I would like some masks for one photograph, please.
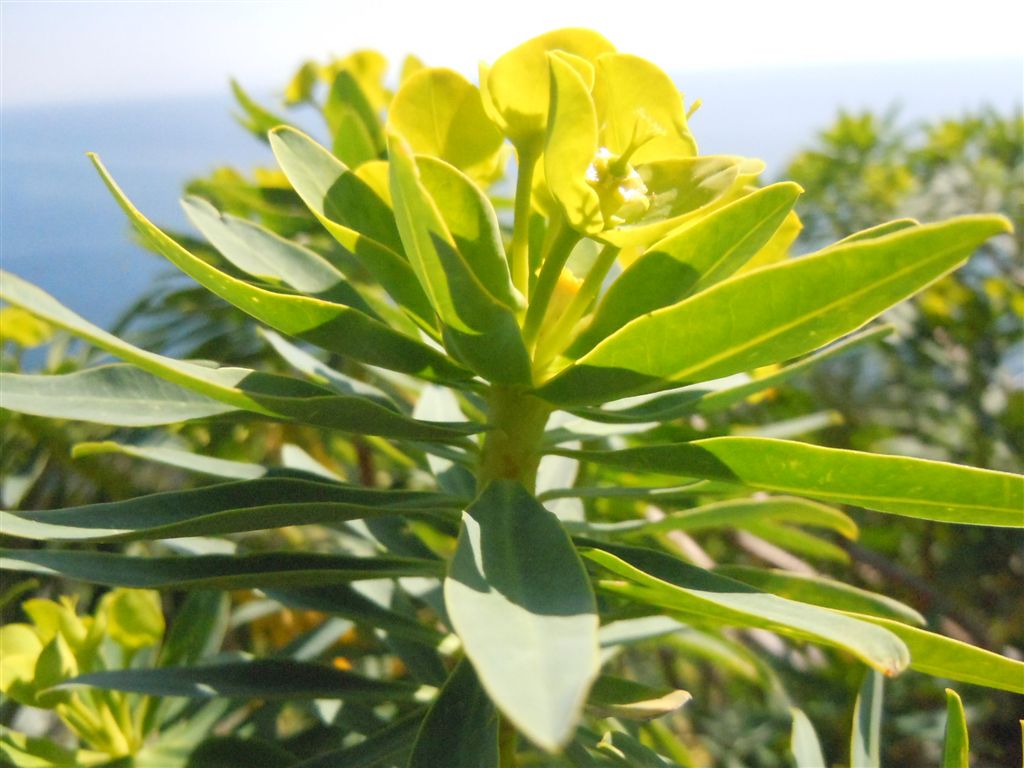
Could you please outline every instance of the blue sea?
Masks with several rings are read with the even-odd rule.
[[[84,154],[95,150],[132,200],[154,222],[179,231],[188,229],[177,202],[184,182],[226,164],[246,170],[257,164],[273,166],[269,149],[239,126],[232,117],[233,105],[226,86],[222,94],[154,101],[4,109],[0,129],[0,261],[4,268],[32,281],[93,322],[108,327],[167,265],[132,242],[124,219]],[[766,160],[769,179],[781,175],[790,156],[830,123],[839,108],[884,110],[898,105],[903,123],[953,116],[988,104],[1004,112],[1021,108],[1024,78],[1021,61],[998,60],[973,62],[919,62],[902,64],[680,73],[675,77],[688,102],[700,97],[703,104],[690,123],[703,152],[751,155]]]

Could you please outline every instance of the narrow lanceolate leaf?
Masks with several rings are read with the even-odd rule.
[[[440,353],[428,346],[393,330],[388,326],[351,307],[301,295],[284,294],[262,289],[221,272],[189,252],[146,219],[126,197],[97,158],[91,156],[104,181],[136,229],[144,243],[209,290],[248,314],[275,329],[326,349],[364,362],[393,370],[430,377],[463,378],[461,371]]]
[[[945,690],[947,703],[947,717],[945,729],[942,768],[969,768],[969,738],[963,705],[960,698],[956,692],[948,688]]]
[[[496,213],[488,198],[472,180],[453,166],[436,158],[416,156],[416,164],[424,190],[434,202],[458,252],[473,275],[491,298],[509,309],[518,310],[521,299],[513,286]]]
[[[218,535],[294,525],[339,523],[343,521],[404,514],[444,516],[453,514],[452,500],[439,494],[396,491],[380,491],[291,478],[268,478],[218,485],[193,490],[164,492],[129,500],[47,511],[0,512],[4,534],[18,537],[54,541],[111,541]]]
[[[341,396],[309,382],[272,374],[266,374],[243,368],[214,368],[169,358],[140,349],[95,326],[69,310],[43,291],[13,275],[0,270],[0,298],[14,305],[22,307],[51,323],[161,378],[237,409],[285,420],[290,420],[358,433],[429,440],[450,440],[476,430],[466,424],[445,425],[417,421],[363,397]],[[102,379],[106,386],[104,398],[118,396],[111,388],[114,382],[129,388],[122,393],[129,398],[133,393],[122,377],[108,377]]]
[[[818,737],[813,726],[808,718],[801,710],[795,708],[791,709],[792,715],[791,750],[796,763],[796,768],[825,768],[829,765],[824,758]]]
[[[348,768],[378,768],[382,765],[406,765],[399,758],[408,753],[424,715],[423,710],[418,709],[396,720],[370,735],[364,740],[354,745],[320,754],[292,765],[291,768],[337,768],[341,766]],[[391,763],[385,763],[389,758]]]
[[[375,703],[411,698],[419,687],[409,682],[379,680],[322,665],[282,659],[253,659],[245,661],[182,667],[167,667],[156,669],[133,669],[102,671],[79,676],[63,684],[61,688],[91,687],[159,696],[177,696],[194,698],[327,699]]]
[[[792,208],[801,190],[797,184],[786,182],[765,187],[730,204],[690,225],[681,228],[651,246],[616,279],[600,302],[589,325],[569,349],[570,357],[578,357],[629,322],[642,315],[673,304],[727,277],[737,270],[767,242]]]
[[[249,555],[208,555],[184,557],[133,557],[113,554],[79,551],[13,550],[3,549],[0,553],[0,570],[8,570],[56,575],[97,584],[138,588],[202,588],[233,589],[339,583],[370,579],[439,575],[437,562],[423,559],[388,557],[365,558],[314,553],[272,552]]]
[[[586,547],[585,556],[612,572],[626,579],[633,584],[609,583],[603,585],[605,589],[712,624],[763,628],[801,639],[822,643],[846,650],[887,675],[894,675],[905,669],[910,660],[906,646],[892,633],[861,621],[835,622],[836,614],[825,609],[785,599],[688,564],[674,557],[654,550],[605,544],[589,540],[578,540]]]
[[[270,134],[270,143],[278,163],[295,190],[310,210],[339,244],[356,257],[391,297],[425,330],[433,331],[436,323],[434,313],[429,301],[406,258],[391,208],[371,187],[328,151],[303,133],[293,129],[283,129]]]
[[[965,216],[942,223],[909,228],[878,238],[836,246],[807,257],[791,260],[727,280],[679,303],[642,316],[628,323],[538,390],[540,396],[558,405],[586,405],[678,385],[715,379],[805,354],[855,329],[958,266],[985,240],[1008,229],[1009,223],[1000,216]]]
[[[64,375],[43,375],[0,373],[0,407],[20,413],[46,417],[86,421],[116,426],[136,427],[168,424],[214,416],[239,410],[234,407],[164,380],[133,366],[116,364],[97,367]]]
[[[881,743],[881,725],[884,678],[875,670],[868,670],[855,703],[851,741],[851,768],[880,768]]]
[[[445,344],[456,358],[493,382],[508,384],[530,384],[530,363],[515,315],[508,306],[500,303],[490,293],[471,268],[427,188],[409,147],[400,137],[393,135],[389,139],[390,184],[396,219],[406,253],[419,281],[423,285],[442,324]]]
[[[499,768],[498,731],[498,713],[481,687],[471,664],[464,658],[455,668],[425,717],[416,738],[408,768],[436,768],[443,765],[447,768]]]
[[[315,294],[324,299],[352,307],[370,315],[374,314],[372,308],[346,280],[341,272],[320,255],[253,222],[222,213],[202,198],[190,196],[182,199],[182,205],[188,218],[216,249],[233,265],[254,277],[271,282],[282,283],[303,293]]]
[[[267,475],[267,468],[258,464],[236,461],[201,455],[185,450],[160,446],[139,446],[119,443],[112,441],[76,443],[72,449],[72,458],[78,459],[83,457],[107,454],[117,454],[175,467],[197,473],[214,477],[234,479],[254,479]]]
[[[672,420],[691,413],[714,413],[740,403],[752,395],[774,387],[826,360],[860,346],[878,341],[894,332],[892,325],[881,325],[851,335],[817,352],[764,376],[753,378],[743,373],[710,382],[685,387],[661,394],[649,394],[632,397],[610,403],[604,407],[576,409],[572,410],[596,421],[617,423],[660,422]]]
[[[690,442],[610,451],[581,451],[561,450],[552,452],[631,470],[721,481],[767,491],[805,496],[828,502],[855,505],[872,510],[943,522],[1024,528],[1024,477],[928,460],[862,453],[765,438],[721,437]]]
[[[626,531],[631,535],[648,535],[674,530],[695,531],[727,527],[742,528],[751,523],[771,522],[800,524],[832,530],[849,539],[858,538],[858,528],[853,519],[839,510],[814,502],[792,497],[771,497],[765,498],[729,499],[670,514],[656,522],[641,522],[635,531]]]
[[[645,721],[666,715],[682,707],[693,697],[685,690],[661,689],[655,688],[627,679],[603,675],[598,678],[593,687],[587,704],[588,710],[600,717],[613,717],[621,719]]]
[[[462,530],[444,587],[447,611],[483,686],[500,710],[532,741],[546,750],[556,750],[571,737],[591,684],[598,672],[597,616],[594,596],[579,556],[557,519],[520,485],[510,481],[493,481],[464,513]]]
[[[850,612],[874,615],[900,622],[921,626],[925,625],[925,618],[915,610],[894,599],[823,577],[777,570],[767,570],[743,566],[720,566],[714,570],[723,575],[751,585],[761,590],[802,602]]]
[[[1016,693],[1024,695],[1024,663],[929,631],[877,616],[850,613],[850,615],[888,629],[905,643],[911,654],[911,669],[934,676]]]

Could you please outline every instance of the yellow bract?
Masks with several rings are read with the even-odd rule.
[[[502,174],[504,154],[500,151],[505,140],[500,130],[486,113],[479,90],[457,72],[441,68],[422,68],[407,78],[395,96],[388,113],[388,126],[404,137],[415,153],[442,158],[486,186]]]
[[[550,96],[547,53],[557,50],[591,62],[601,54],[615,51],[614,46],[603,36],[591,30],[573,28],[552,31],[534,38],[513,49],[499,58],[490,69],[481,72],[481,85],[489,111],[521,153],[539,150],[547,127]]]

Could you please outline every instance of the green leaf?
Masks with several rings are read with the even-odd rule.
[[[829,765],[824,758],[818,737],[812,724],[805,714],[800,709],[792,708],[792,727],[790,747],[796,763],[796,768],[825,768]]]
[[[558,405],[585,405],[682,384],[718,378],[807,353],[851,331],[956,267],[989,237],[1007,231],[1008,222],[1000,216],[965,216],[943,223],[905,229],[880,238],[833,247],[810,256],[784,262],[732,278],[686,300],[632,320],[538,390],[538,395]]]
[[[838,241],[836,245],[869,240],[884,236],[905,229],[913,227],[920,226],[920,222],[911,218],[901,218],[877,225],[850,235]]]
[[[324,428],[332,428],[366,434],[384,434],[412,439],[447,440],[478,430],[465,423],[448,425],[419,422],[361,397],[336,396],[328,390],[301,380],[234,367],[217,368],[176,360],[142,350],[102,330],[61,305],[45,292],[13,275],[0,270],[0,298],[28,309],[69,332],[158,376],[236,408],[280,419],[300,421]],[[107,384],[123,379],[107,377],[99,379]]]
[[[668,761],[660,755],[627,733],[620,731],[607,731],[601,739],[594,746],[600,753],[607,756],[613,760],[613,764],[627,768],[679,768],[677,763]]]
[[[220,484],[192,490],[164,492],[127,500],[54,510],[11,512],[0,512],[4,533],[11,536],[52,541],[115,541],[216,535],[296,525],[332,524],[350,520],[401,515],[447,517],[454,515],[453,500],[440,494],[402,491],[385,491],[291,478],[265,478]]]
[[[605,675],[601,675],[594,684],[587,703],[587,708],[600,717],[612,717],[620,719],[645,721],[666,715],[684,706],[693,697],[686,691],[651,687],[628,679]]]
[[[421,375],[459,378],[462,374],[448,359],[433,349],[404,335],[350,307],[300,295],[281,294],[256,287],[219,271],[187,251],[147,220],[124,195],[96,156],[92,155],[92,159],[107,186],[135,227],[144,244],[160,254],[209,290],[253,317],[284,333],[297,337],[328,350],[389,369]]]
[[[715,572],[751,585],[761,590],[797,601],[848,612],[873,615],[923,627],[927,623],[920,613],[897,600],[820,576],[794,573],[778,570],[766,570],[745,566],[729,565],[716,567]]]
[[[282,586],[304,586],[313,581],[323,585],[361,580],[413,576],[438,576],[437,561],[414,558],[390,557],[365,558],[315,553],[275,552],[241,555],[209,555],[182,557],[135,557],[95,552],[0,549],[0,569],[62,576],[91,583],[138,588],[229,589]]]
[[[829,540],[798,528],[769,521],[747,523],[741,528],[753,535],[789,552],[803,556],[846,565],[850,562],[850,557],[846,550]]]
[[[156,446],[140,446],[123,444],[110,441],[76,443],[72,449],[72,458],[78,459],[84,457],[107,454],[118,454],[175,467],[189,471],[220,478],[237,479],[254,479],[264,476],[267,472],[267,468],[260,465],[200,455],[186,450]]]
[[[947,718],[945,728],[942,768],[969,768],[969,738],[963,705],[960,698],[956,692],[947,688],[945,692],[947,705]]]
[[[582,539],[577,542],[586,548],[582,554],[603,567],[637,585],[601,584],[607,590],[714,624],[763,628],[800,639],[819,642],[846,650],[870,665],[890,675],[900,673],[910,661],[906,646],[893,634],[861,621],[834,622],[837,613],[761,592],[747,585],[688,564],[667,554],[652,550],[613,545]]]
[[[470,179],[450,164],[428,156],[416,157],[416,164],[424,190],[434,202],[454,243],[456,250],[490,297],[507,308],[517,310],[522,302],[521,297],[513,287],[507,259],[502,243],[502,235],[495,211],[487,197]]]
[[[226,593],[212,590],[198,590],[188,594],[175,613],[173,622],[160,649],[157,664],[162,667],[180,667],[196,662],[219,651],[228,627],[230,610],[230,599]]]
[[[309,353],[290,342],[275,332],[261,329],[260,334],[281,357],[284,361],[316,382],[346,396],[355,396],[371,400],[391,410],[401,410],[399,404],[390,396],[378,388],[361,380],[337,371]],[[446,419],[425,419],[417,417],[429,421],[443,421]]]
[[[421,180],[421,173],[406,142],[392,133],[389,137],[390,181],[396,219],[411,265],[444,326],[443,340],[454,356],[491,381],[504,384],[530,384],[530,363],[515,315],[505,306],[497,302],[467,263],[435,202]]]
[[[571,737],[589,688],[598,673],[597,616],[593,593],[580,559],[557,519],[520,485],[510,481],[495,481],[465,510],[462,529],[444,586],[447,611],[486,692],[511,722],[538,746],[554,752]]]
[[[498,713],[481,687],[471,664],[464,658],[455,668],[425,717],[416,738],[408,768],[436,768],[443,765],[447,768],[499,768],[498,735]]]
[[[345,279],[343,274],[320,255],[255,223],[219,212],[214,206],[199,197],[189,196],[182,200],[182,205],[190,221],[224,257],[236,267],[257,278],[272,283],[280,282],[303,293],[314,294],[325,300],[355,308],[369,315],[375,315],[374,311],[362,296]]]
[[[188,667],[167,667],[156,669],[134,669],[103,671],[78,676],[64,684],[61,688],[89,687],[162,696],[176,696],[194,698],[279,699],[338,699],[355,702],[384,702],[411,698],[418,689],[417,685],[401,681],[373,679],[324,665],[280,659],[251,659],[246,661],[210,664]]]
[[[329,152],[303,133],[293,129],[282,129],[271,134],[270,141],[277,162],[295,190],[314,215],[341,246],[354,255],[391,297],[425,330],[436,333],[434,310],[405,256],[391,207],[369,185]]]
[[[736,405],[752,395],[775,386],[828,359],[865,344],[872,343],[893,333],[893,326],[881,325],[849,336],[768,375],[752,378],[746,374],[738,374],[722,379],[682,388],[659,395],[655,394],[642,395],[615,401],[602,408],[583,408],[572,411],[597,421],[617,423],[670,421],[691,413],[714,413]]]
[[[855,703],[851,744],[851,768],[880,768],[881,745],[880,740],[884,678],[876,670],[868,670]]]
[[[797,184],[786,182],[765,187],[679,229],[651,246],[614,281],[600,302],[590,323],[569,349],[569,355],[575,358],[587,352],[602,340],[641,315],[673,304],[716,283],[735,272],[767,242],[792,208],[801,190]]]
[[[356,77],[345,69],[341,69],[335,76],[324,106],[324,117],[335,140],[335,149],[342,161],[354,166],[380,157],[384,149],[384,139],[379,116]]]
[[[292,768],[337,768],[341,766],[348,768],[374,768],[382,765],[384,760],[392,759],[394,765],[400,762],[397,758],[408,751],[424,717],[422,710],[417,710],[395,720],[396,721],[371,734],[364,740],[355,745],[321,754],[293,765]]]
[[[504,137],[499,129],[486,113],[479,90],[461,75],[449,68],[421,68],[402,83],[388,109],[388,127],[403,136],[416,154],[433,156],[449,163],[468,175],[483,182],[493,179],[500,159]]]
[[[770,497],[766,498],[730,499],[670,514],[661,520],[654,522],[640,521],[635,531],[626,531],[631,535],[649,535],[674,530],[695,531],[725,527],[744,528],[750,523],[768,521],[795,523],[832,530],[849,539],[857,539],[858,531],[856,523],[845,513],[818,503],[791,497]]]
[[[939,634],[881,617],[850,613],[854,617],[883,627],[899,637],[911,652],[911,668],[919,672],[939,677],[1020,694],[1024,694],[1024,662],[1006,657]]]
[[[236,115],[237,121],[263,142],[267,140],[267,132],[279,125],[287,125],[288,121],[269,111],[253,100],[237,81],[231,80],[231,86],[232,92],[243,111],[242,115]]]
[[[237,407],[207,397],[129,365],[116,364],[97,367],[62,375],[44,375],[0,373],[0,389],[3,393],[2,407],[20,413],[51,418],[70,419],[119,426],[154,426],[210,417],[237,411]],[[5,275],[3,279],[6,284],[10,278]]]
[[[952,523],[1024,528],[1024,478],[1015,475],[921,459],[862,453],[765,438],[721,437],[682,443],[625,449],[618,451],[577,451],[561,449],[551,452],[631,470],[721,481],[761,490],[805,496],[828,502],[854,505],[881,512]]]

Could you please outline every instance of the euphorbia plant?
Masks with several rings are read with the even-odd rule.
[[[277,689],[281,678],[238,680],[240,663],[89,675],[89,684],[159,694],[310,698],[394,705],[349,728],[367,738],[300,765],[513,766],[528,753],[543,764],[658,765],[653,748],[683,760],[655,726],[624,724],[667,714],[689,697],[602,674],[602,661],[624,644],[666,632],[691,631],[726,644],[721,627],[765,628],[797,644],[816,643],[869,668],[854,727],[854,759],[876,760],[881,679],[909,668],[954,680],[1024,692],[1024,664],[923,629],[915,610],[822,577],[736,566],[704,567],[676,547],[671,533],[736,527],[797,548],[824,542],[796,526],[857,533],[841,505],[950,523],[1024,528],[1024,483],[1013,475],[909,458],[858,453],[763,437],[701,436],[677,420],[724,410],[828,357],[886,334],[886,327],[859,330],[888,308],[959,266],[982,242],[1009,229],[1001,216],[968,216],[932,224],[903,221],[880,225],[800,259],[785,259],[799,187],[789,182],[758,188],[756,160],[698,154],[681,97],[667,76],[646,60],[620,53],[595,32],[570,28],[531,39],[482,71],[480,89],[450,70],[411,66],[391,100],[366,57],[303,70],[288,90],[293,101],[310,100],[318,75],[332,84],[323,110],[333,137],[330,149],[247,101],[250,124],[266,129],[283,178],[323,228],[294,224],[292,240],[191,196],[184,209],[222,258],[196,256],[143,217],[94,157],[98,170],[144,242],[201,284],[273,330],[265,336],[306,378],[164,358],[105,333],[14,275],[3,275],[2,298],[126,361],[61,377],[3,376],[5,408],[136,427],[215,418],[279,420],[358,435],[381,456],[431,473],[430,487],[362,487],[290,469],[247,469],[249,479],[76,509],[4,514],[5,534],[49,542],[175,541],[172,555],[155,543],[144,554],[42,549],[5,549],[3,567],[130,588],[261,588],[280,602],[325,610],[377,629],[405,670],[382,675],[379,664],[331,674],[330,685]],[[295,524],[323,528],[318,551],[247,551],[232,535]],[[510,145],[518,163],[511,223],[499,216],[487,192],[505,168]],[[818,749],[801,714],[793,738],[798,760]],[[344,374],[309,355],[307,344],[344,358]],[[309,662],[290,661],[297,680],[309,679]],[[746,374],[774,363],[770,375]]]

